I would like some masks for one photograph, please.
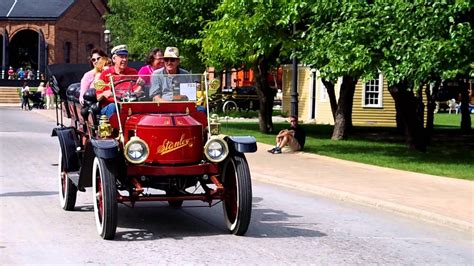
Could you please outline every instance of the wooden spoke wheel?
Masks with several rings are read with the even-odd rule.
[[[93,197],[94,213],[97,230],[100,236],[105,239],[114,239],[117,226],[117,215],[118,211],[117,206],[116,173],[114,163],[97,157],[94,159],[92,176],[93,180]]]
[[[58,168],[58,175],[59,195],[60,205],[62,209],[69,211],[74,210],[75,205],[77,196],[77,188],[72,181],[68,178],[68,173],[65,169],[65,165],[63,161],[63,157],[61,148],[59,149]]]
[[[247,161],[246,160],[244,154],[236,153],[228,157],[223,165],[222,180],[224,188],[224,193],[223,208],[225,220],[227,227],[232,234],[239,235],[244,235],[247,231],[251,219],[252,199],[252,191],[250,173]]]

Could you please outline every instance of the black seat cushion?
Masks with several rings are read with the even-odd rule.
[[[80,87],[80,83],[74,83],[70,85],[69,84],[68,90],[67,88],[66,95],[68,100],[77,103],[79,103]]]
[[[96,94],[96,90],[94,89],[88,89],[83,96],[85,102],[87,102],[91,104],[97,102]]]

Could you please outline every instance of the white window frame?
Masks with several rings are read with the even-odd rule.
[[[372,82],[377,80],[371,80],[365,83],[364,83],[363,87],[362,96],[362,106],[365,107],[372,108],[370,107],[377,108],[383,107],[383,85],[384,83],[383,76],[380,72],[378,79],[378,83],[377,85],[373,84],[369,84]],[[366,103],[366,97],[372,96],[376,94],[372,99],[376,101],[378,103]],[[371,90],[370,92],[367,90]]]
[[[319,89],[320,87],[319,96],[319,101],[322,102],[327,102],[329,101],[329,97],[328,94],[327,89],[322,81],[322,79],[319,72],[318,73],[318,77],[317,77],[319,85],[320,83]]]
[[[320,81],[320,85],[321,83],[320,89],[321,87],[320,94],[320,102],[328,102],[328,96],[327,89],[321,79]]]

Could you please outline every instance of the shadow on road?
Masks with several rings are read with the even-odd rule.
[[[155,202],[137,206],[133,209],[123,206],[119,207],[118,227],[115,240],[120,241],[139,241],[171,238],[169,239],[180,240],[190,237],[225,235],[230,235],[225,226],[222,209],[221,205],[210,208],[205,207],[201,208],[185,207],[181,209],[175,209],[170,207],[164,202]],[[304,218],[301,216],[288,214],[287,212],[280,210],[268,208],[259,208],[259,203],[264,199],[254,197],[253,202],[252,218],[249,230],[245,237],[252,238],[281,238],[304,237],[323,237],[327,235],[317,230],[311,229],[317,223],[299,223],[295,221],[299,218]]]
[[[270,208],[259,208],[260,204],[259,203],[263,201],[263,198],[253,197],[252,220],[248,232],[245,236],[256,238],[280,238],[303,237],[323,237],[328,235],[317,230],[310,229],[318,224],[315,223],[302,223],[296,222],[298,218],[304,218],[303,216],[290,214],[284,211]]]
[[[18,192],[12,192],[0,193],[0,197],[25,197],[44,196],[56,195],[59,193],[56,191],[20,191]]]

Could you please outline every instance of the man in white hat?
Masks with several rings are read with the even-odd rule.
[[[130,75],[136,75],[138,79],[138,72],[135,68],[128,67],[128,47],[125,45],[119,45],[112,48],[111,52],[112,56],[113,66],[103,71],[100,76],[99,79],[103,81],[104,84],[109,84],[110,80],[110,76],[113,76],[114,83],[124,79],[131,79]],[[110,86],[105,86],[101,89],[96,89],[96,93],[97,99],[100,103],[101,110],[101,114],[106,115],[110,118],[116,111],[114,98]],[[140,93],[141,91],[140,87],[135,84],[134,89],[134,93]],[[124,92],[119,90],[121,88],[115,88],[118,95],[120,95]],[[128,88],[128,86],[124,86]]]
[[[164,62],[164,67],[156,70],[153,73],[152,80],[152,84],[150,90],[150,97],[155,101],[159,101],[163,100],[167,101],[178,100],[184,100],[176,95],[173,98],[173,89],[181,83],[190,83],[194,82],[190,76],[182,75],[185,74],[189,74],[189,72],[179,67],[180,61],[179,50],[175,47],[167,47],[165,51],[163,56]]]

